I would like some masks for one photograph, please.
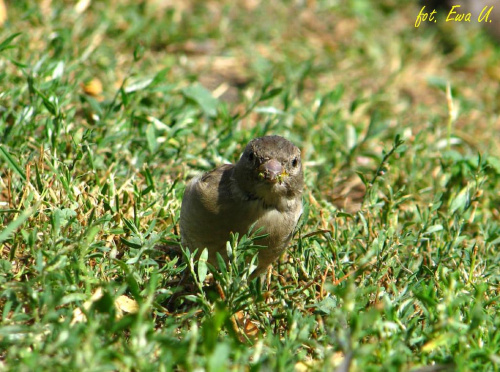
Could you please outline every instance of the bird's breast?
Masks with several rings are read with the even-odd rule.
[[[262,229],[263,232],[269,235],[267,241],[269,247],[281,246],[287,243],[296,225],[302,211],[302,204],[294,200],[290,204],[287,209],[279,209],[271,207],[267,207],[255,200],[256,205],[255,209],[257,210],[255,221],[255,226]]]

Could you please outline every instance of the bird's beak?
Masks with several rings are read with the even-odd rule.
[[[259,171],[259,176],[263,179],[269,182],[274,183],[281,182],[284,175],[284,170],[280,162],[274,159],[271,159],[260,165],[258,169]]]

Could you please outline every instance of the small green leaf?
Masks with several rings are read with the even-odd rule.
[[[218,268],[221,271],[222,275],[227,275],[228,270],[227,267],[226,263],[221,255],[220,255],[218,251],[216,254],[216,257]]]
[[[487,160],[487,164],[498,174],[500,175],[500,158],[490,156],[485,160]]]
[[[120,241],[125,245],[131,248],[138,249],[140,249],[142,246],[142,244],[133,242],[130,240],[126,239],[122,237],[120,237]]]
[[[367,131],[363,141],[376,137],[387,129],[389,125],[388,121],[382,119],[382,115],[380,111],[376,109],[371,116]]]
[[[271,106],[266,106],[268,107],[259,107],[254,110],[255,112],[264,114],[277,115],[285,115],[286,113],[284,111]]]
[[[141,299],[139,285],[134,275],[130,274],[126,276],[128,287],[130,291],[136,300]]]
[[[124,89],[125,93],[130,93],[138,91],[143,90],[149,86],[153,81],[153,78],[145,78],[147,79],[142,79],[135,81],[131,84],[126,86]]]
[[[450,212],[453,213],[459,209],[463,209],[469,204],[470,200],[469,191],[467,187],[463,188],[453,200],[450,206]]]
[[[365,186],[369,183],[368,182],[363,172],[357,171],[355,171],[355,172],[361,180]]]
[[[90,96],[86,95],[82,95],[81,97],[83,101],[85,101],[89,104],[91,108],[98,116],[102,116],[103,114],[103,110],[101,106],[101,103],[94,98]]]
[[[16,33],[14,34],[13,34],[8,37],[0,43],[0,52],[2,52],[4,50],[11,49],[15,47],[11,45],[10,46],[11,41],[15,38],[21,34],[22,33]]]
[[[10,262],[10,261],[4,259],[0,259],[0,271],[1,273],[6,274],[10,273],[11,269],[12,269],[12,265]]]
[[[337,217],[347,218],[354,219],[354,216],[352,214],[345,212],[340,212],[342,211],[338,212],[337,213]]]
[[[148,145],[149,150],[151,153],[155,153],[158,147],[158,143],[156,139],[155,129],[153,125],[154,124],[148,124],[146,130],[146,137]]]
[[[268,100],[280,94],[283,90],[283,88],[279,87],[278,88],[274,88],[270,90],[267,92],[263,93],[263,95],[261,96],[259,101],[263,101]]]
[[[133,53],[134,61],[136,62],[143,58],[145,49],[143,45],[142,44],[138,44],[134,49]]]
[[[438,224],[431,226],[425,231],[423,235],[427,235],[443,230],[443,226],[441,224]]]
[[[10,238],[11,234],[19,227],[36,211],[37,211],[38,205],[33,208],[27,209],[22,212],[16,219],[11,222],[4,228],[0,231],[0,243],[1,243]]]
[[[166,80],[168,71],[172,68],[171,67],[167,67],[161,70],[157,73],[156,74],[153,79],[153,85],[156,85],[165,80]]]
[[[154,180],[148,167],[146,167],[143,171],[142,173],[145,177],[146,183],[147,185],[153,187],[154,190]]]
[[[23,180],[24,181],[26,181],[26,176],[24,172],[17,162],[16,162],[5,148],[1,145],[0,146],[0,156],[2,156],[12,170],[20,176]]]
[[[326,298],[319,302],[315,304],[307,306],[309,308],[315,308],[317,313],[325,315],[328,315],[338,307],[338,303],[337,302],[334,298],[330,297],[326,297]]]
[[[231,351],[231,347],[228,345],[230,344],[213,342],[212,343],[215,347],[211,355],[208,356],[207,365],[207,370],[212,371],[218,372],[227,371],[230,359]],[[214,334],[218,335],[218,331]]]
[[[128,219],[124,217],[122,219],[125,224],[128,228],[129,230],[137,235],[139,235],[139,232],[133,222]]]
[[[42,183],[38,167],[37,163],[35,161],[35,167],[36,183],[37,189],[40,193],[41,192],[44,190],[43,183]]]
[[[203,283],[206,278],[208,270],[207,266],[208,254],[208,250],[205,248],[202,252],[198,261],[198,276],[200,283]]]
[[[197,103],[201,108],[204,113],[208,116],[213,117],[217,115],[218,100],[213,97],[210,91],[209,91],[200,84],[195,84],[182,89],[182,94],[187,98]]]
[[[349,151],[356,147],[357,143],[357,135],[355,129],[352,125],[348,124],[346,126],[346,141],[345,139],[346,146]]]
[[[76,302],[83,302],[87,299],[87,295],[83,293],[71,293],[69,294],[64,296],[61,300],[60,304],[63,305],[64,305]]]
[[[34,92],[41,98],[43,103],[46,108],[53,116],[57,116],[58,112],[58,109],[56,105],[40,91],[37,89],[33,87]]]

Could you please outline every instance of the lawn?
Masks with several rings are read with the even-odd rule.
[[[475,22],[445,22],[445,11],[438,12],[437,22],[414,26],[421,7],[416,1],[297,1],[216,0],[9,1],[0,34],[0,370],[17,371],[267,371],[500,371],[500,256],[496,253],[500,242],[500,46]],[[253,249],[253,235],[235,237],[229,244],[235,256],[222,273],[179,256],[179,211],[187,179],[221,164],[237,161],[248,140],[267,134],[281,134],[301,148],[305,174],[304,212],[289,248],[265,278],[249,281],[245,255]],[[196,290],[171,307],[178,278],[186,267],[191,270]]]

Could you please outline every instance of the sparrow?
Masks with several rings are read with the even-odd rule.
[[[302,195],[304,183],[300,149],[282,136],[272,135],[254,139],[249,142],[239,160],[236,164],[226,164],[193,179],[187,184],[181,206],[180,221],[181,243],[192,251],[207,248],[209,262],[217,268],[217,252],[227,263],[228,257],[225,243],[231,239],[230,233],[247,234],[252,226],[268,236],[258,240],[258,244],[265,247],[258,250],[258,263],[252,277],[260,275],[284,252],[290,241],[302,211]]]

